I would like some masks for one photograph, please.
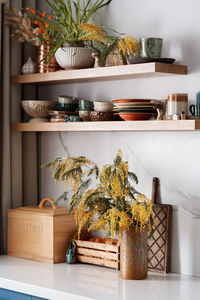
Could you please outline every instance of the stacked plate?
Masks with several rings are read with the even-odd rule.
[[[149,99],[116,99],[118,100],[113,100],[113,111],[117,114],[123,119],[127,121],[136,120],[147,120],[151,118],[156,112],[156,109],[161,106],[161,101]]]

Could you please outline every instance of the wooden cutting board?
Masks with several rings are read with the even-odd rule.
[[[152,197],[153,211],[154,223],[155,225],[153,238],[148,238],[148,270],[166,273],[168,272],[169,262],[169,246],[170,238],[171,216],[171,212],[172,206],[165,204],[160,204],[156,203],[158,184],[158,178],[154,177],[152,187]]]

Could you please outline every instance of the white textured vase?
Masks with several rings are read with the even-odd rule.
[[[92,50],[88,48],[80,47],[66,47],[62,46],[64,47],[58,49],[55,54],[55,56],[56,60],[60,67],[64,69],[73,69],[86,68],[93,67],[94,63],[94,59],[92,56]]]

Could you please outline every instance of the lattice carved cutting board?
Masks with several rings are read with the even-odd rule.
[[[171,205],[160,204],[157,204],[153,205],[153,213],[155,226],[154,237],[153,239],[148,239],[148,269],[152,271],[155,271],[167,273],[168,272],[169,258],[169,246],[170,234],[171,212]]]

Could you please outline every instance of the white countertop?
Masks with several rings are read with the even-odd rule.
[[[62,300],[84,300],[88,299],[103,300],[183,300],[199,299],[200,291],[200,278],[176,274],[168,274],[168,275],[150,272],[146,280],[137,281],[121,280],[119,271],[112,269],[85,264],[76,264],[70,265],[63,263],[53,265],[45,263],[26,260],[5,256],[0,256],[0,288],[3,288],[19,292],[49,299]]]

